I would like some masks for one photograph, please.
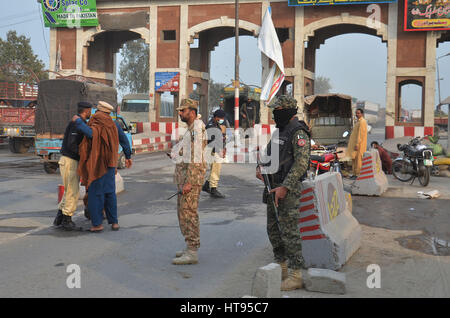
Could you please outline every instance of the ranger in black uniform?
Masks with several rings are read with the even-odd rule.
[[[68,230],[74,230],[76,227],[71,218],[76,210],[79,196],[79,177],[77,173],[78,163],[80,158],[78,150],[78,147],[84,136],[81,130],[78,129],[75,122],[71,120],[66,129],[61,150],[62,157],[58,162],[65,190],[64,195],[59,205],[57,215],[54,221],[54,225],[57,226],[62,225],[63,229]],[[78,115],[82,120],[87,121],[91,115],[92,104],[85,102],[78,102]]]

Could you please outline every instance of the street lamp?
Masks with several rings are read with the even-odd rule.
[[[447,153],[450,153],[450,103],[448,106],[447,122],[448,120],[447,127]],[[439,104],[439,108],[440,110],[441,103],[440,84],[439,65],[439,59],[443,57],[448,56],[450,55],[450,52],[446,54],[437,58],[436,63],[437,67],[438,85]]]

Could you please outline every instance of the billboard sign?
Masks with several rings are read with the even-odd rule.
[[[96,0],[41,0],[45,27],[65,27],[72,28],[98,26],[98,20],[96,4]]]
[[[179,92],[180,73],[178,72],[155,72],[155,91],[158,92]]]
[[[291,6],[305,6],[326,5],[338,5],[359,4],[366,4],[393,3],[397,1],[398,0],[288,0],[288,5]]]
[[[446,0],[405,0],[404,31],[427,31],[446,30],[450,30],[450,1]]]

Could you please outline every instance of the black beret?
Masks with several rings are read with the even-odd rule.
[[[223,118],[225,118],[226,114],[224,110],[220,109],[216,110],[214,113],[214,117]]]
[[[78,105],[79,108],[92,108],[93,106],[92,104],[88,102],[82,102],[84,101],[78,103]]]

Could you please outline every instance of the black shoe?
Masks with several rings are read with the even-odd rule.
[[[63,215],[62,220],[62,221],[61,225],[64,230],[69,231],[77,230],[77,228],[75,224],[72,220],[70,216]]]
[[[218,191],[217,188],[211,188],[211,192],[210,193],[212,197],[217,198],[225,198],[225,196]]]
[[[209,181],[206,181],[203,186],[202,189],[202,191],[204,191],[208,193],[212,193],[211,192]]]
[[[58,226],[61,225],[63,217],[62,210],[58,210],[58,211],[53,223],[54,226]]]

